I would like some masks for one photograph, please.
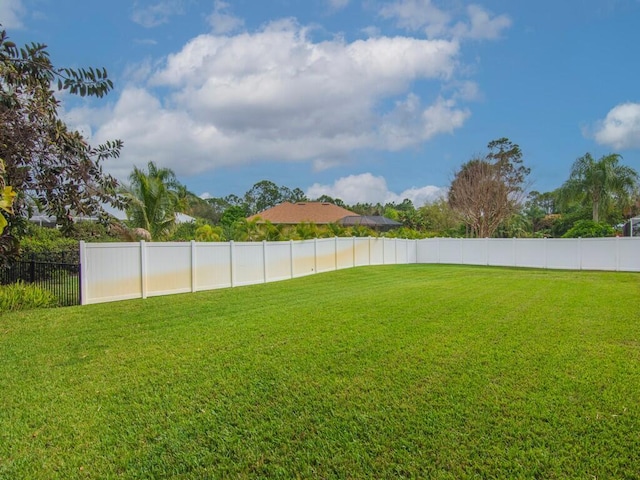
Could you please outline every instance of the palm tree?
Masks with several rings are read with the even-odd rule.
[[[623,205],[628,202],[638,182],[638,173],[630,167],[620,164],[621,155],[617,154],[605,155],[597,161],[587,152],[583,157],[578,158],[573,164],[570,176],[560,189],[560,198],[563,203],[574,201],[581,203],[591,203],[593,221],[598,222],[601,214],[605,212],[612,205]]]
[[[122,191],[129,203],[126,211],[129,224],[133,227],[145,229],[150,233],[153,240],[160,240],[168,235],[175,225],[175,215],[179,208],[180,199],[179,194],[180,185],[173,171],[167,168],[158,168],[154,162],[148,162],[147,171],[135,167],[129,178],[131,184]]]

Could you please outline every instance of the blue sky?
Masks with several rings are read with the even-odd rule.
[[[96,143],[120,137],[125,144],[121,157],[105,164],[105,169],[124,180],[134,165],[144,167],[149,160],[173,169],[184,184],[197,195],[223,196],[243,193],[263,178],[291,188],[299,187],[312,196],[328,194],[350,203],[400,201],[406,197],[420,205],[446,189],[457,167],[475,155],[484,153],[487,142],[505,136],[521,146],[526,164],[531,168],[532,189],[549,192],[567,180],[573,160],[589,151],[596,157],[613,152],[622,154],[624,163],[640,171],[640,28],[640,0],[507,1],[421,0],[147,0],[95,2],[64,0],[1,0],[0,21],[17,44],[34,41],[48,44],[53,62],[59,66],[105,66],[117,87],[103,100],[62,97],[65,120]]]

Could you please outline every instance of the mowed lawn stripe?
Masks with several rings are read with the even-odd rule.
[[[197,478],[364,478],[430,477],[435,478],[638,478],[640,459],[640,321],[632,303],[640,297],[640,275],[623,273],[551,271],[477,267],[411,265],[356,268],[277,283],[83,307],[10,313],[0,320],[0,478],[168,477]]]

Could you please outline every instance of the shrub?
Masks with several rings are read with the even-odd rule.
[[[20,239],[20,255],[22,259],[29,259],[33,256],[40,261],[64,262],[69,263],[77,263],[79,259],[79,244],[78,240],[63,237],[60,231],[56,229],[35,226],[31,226],[28,230],[27,235]]]
[[[76,240],[82,240],[86,242],[112,242],[117,240],[117,238],[109,234],[106,226],[100,223],[94,221],[90,221],[82,220],[84,221],[79,221],[73,224],[67,236]]]
[[[57,301],[54,295],[50,292],[34,285],[21,282],[8,285],[0,285],[0,311],[22,310],[36,308],[44,308],[57,306]]]
[[[594,220],[579,220],[561,237],[566,238],[577,238],[579,237],[584,238],[605,237],[609,237],[615,235],[615,230],[610,225],[592,221]]]

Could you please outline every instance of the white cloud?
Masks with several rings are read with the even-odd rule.
[[[451,134],[456,129],[461,127],[470,115],[470,110],[456,108],[455,100],[438,98],[435,103],[425,108],[421,105],[420,98],[413,94],[409,94],[405,100],[396,103],[396,108],[381,121],[380,132],[387,149],[392,150],[400,150],[420,143],[429,140],[437,135],[446,133]]]
[[[330,8],[335,11],[336,10],[340,10],[347,7],[350,2],[350,0],[327,0],[327,2]]]
[[[229,4],[220,0],[216,0],[214,3],[214,11],[208,18],[209,24],[211,25],[213,33],[218,34],[225,34],[234,31],[243,26],[243,20],[226,12],[230,6]]]
[[[139,1],[134,2],[131,18],[133,22],[137,23],[146,28],[150,28],[158,26],[168,22],[170,17],[184,13],[183,0],[163,0],[143,7]]]
[[[191,175],[224,166],[260,161],[310,161],[317,170],[348,161],[359,150],[396,150],[418,145],[440,134],[447,134],[462,126],[471,112],[456,103],[460,100],[439,95],[443,82],[448,83],[458,68],[459,45],[455,41],[383,36],[349,43],[340,38],[319,42],[308,39],[307,30],[290,19],[273,22],[257,32],[231,35],[201,35],[193,39],[159,66],[149,61],[130,71],[131,81],[149,78],[150,83],[126,86],[117,101],[94,116],[82,111],[74,121],[78,125],[91,124],[95,143],[119,137],[126,143],[122,156],[107,166],[114,174],[127,175],[131,165],[153,160],[182,174]],[[431,82],[437,100],[427,105],[409,89],[418,81]]]
[[[490,13],[477,5],[470,5],[466,8],[469,19],[469,23],[464,22],[460,22],[455,25],[452,30],[455,37],[462,38],[468,38],[480,40],[485,39],[495,39],[500,37],[503,31],[511,26],[512,22],[508,16],[503,14],[498,16],[492,17]]]
[[[448,11],[438,7],[430,0],[399,0],[387,4],[381,8],[380,13],[382,17],[394,20],[399,27],[407,29],[411,31],[424,30],[428,38],[446,37],[458,39],[492,39],[499,38],[504,30],[511,26],[512,22],[509,16],[505,14],[494,16],[482,7],[474,4],[467,6],[464,12],[464,19],[455,21],[456,17],[461,17],[452,10]]]
[[[597,123],[595,130],[594,137],[598,143],[612,147],[616,149],[633,148],[640,148],[640,103],[633,103],[629,102],[618,105],[609,111],[604,120]]]
[[[451,14],[437,7],[429,0],[399,0],[385,5],[380,11],[380,15],[385,18],[394,19],[399,27],[414,31],[424,29],[430,38],[441,36],[448,31],[448,26],[452,19]]]
[[[2,23],[2,27],[6,29],[18,29],[23,28],[22,17],[25,13],[25,8],[21,0],[3,0],[0,3],[0,22]]]
[[[435,186],[412,187],[400,193],[395,193],[389,190],[385,178],[381,176],[375,176],[369,172],[357,175],[352,175],[338,179],[331,185],[324,185],[316,183],[307,189],[306,194],[309,198],[314,199],[324,195],[343,200],[346,204],[367,203],[378,203],[385,204],[391,202],[399,203],[408,198],[413,202],[414,206],[418,207],[442,197],[446,193],[446,189]]]

